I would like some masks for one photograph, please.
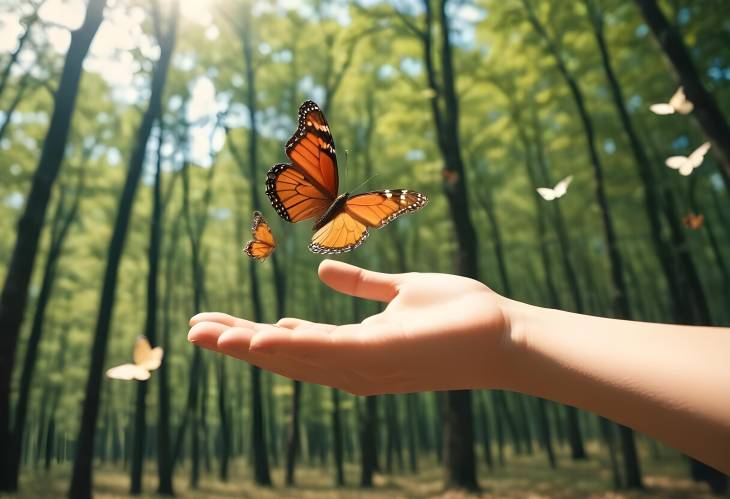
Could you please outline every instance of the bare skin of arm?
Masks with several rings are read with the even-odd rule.
[[[223,353],[293,379],[331,386],[359,395],[457,389],[504,389],[530,394],[588,410],[650,435],[724,472],[730,474],[730,328],[679,326],[615,320],[537,307],[501,297],[478,281],[446,274],[381,274],[334,261],[323,261],[318,272],[323,283],[347,295],[389,303],[384,311],[356,324],[336,326],[289,318],[281,319],[276,325],[256,323],[217,312],[197,314],[190,322],[189,340],[199,346]]]

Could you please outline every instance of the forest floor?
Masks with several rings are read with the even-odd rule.
[[[527,499],[556,498],[564,499],[583,498],[671,498],[712,498],[706,485],[694,483],[689,479],[687,462],[677,454],[665,455],[659,460],[644,456],[642,463],[646,490],[640,492],[612,491],[609,463],[594,452],[590,460],[574,463],[566,455],[559,456],[557,471],[549,469],[544,455],[526,456],[510,456],[506,465],[489,472],[480,464],[479,476],[482,492],[478,494],[443,491],[442,469],[433,461],[420,463],[420,473],[399,472],[392,474],[376,474],[374,488],[366,491],[355,486],[359,483],[359,467],[355,464],[346,464],[346,482],[351,485],[338,489],[333,488],[332,468],[298,467],[296,476],[298,485],[294,488],[283,487],[283,469],[274,467],[272,475],[275,485],[272,489],[253,486],[249,470],[240,459],[232,465],[230,481],[224,483],[211,477],[217,477],[217,469],[213,468],[210,473],[204,473],[198,490],[191,490],[188,485],[188,473],[178,472],[176,476],[176,498],[207,499],[249,498],[254,499],[306,498],[316,499],[355,498],[373,499],[390,498],[418,499],[422,498],[459,499],[494,498],[523,498]],[[21,493],[17,495],[0,495],[3,498],[65,498],[70,474],[70,465],[59,465],[49,473],[25,472],[21,480]],[[108,499],[128,496],[129,476],[125,469],[99,466],[94,475],[96,499]],[[156,483],[153,467],[151,462],[145,480],[145,497],[157,497],[153,494]]]

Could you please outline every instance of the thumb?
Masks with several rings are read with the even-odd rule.
[[[400,276],[396,274],[379,273],[364,269],[342,262],[331,260],[323,260],[320,265],[318,271],[319,277],[325,284],[339,292],[352,296],[385,302],[391,301],[398,293],[397,286],[400,282]]]

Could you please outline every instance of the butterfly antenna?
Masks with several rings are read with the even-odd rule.
[[[358,189],[369,182],[369,181],[378,176],[378,174],[374,174],[359,184],[349,192],[353,192],[358,190]]]
[[[349,175],[349,170],[348,166],[349,160],[349,150],[345,148],[345,159],[344,163],[345,179],[345,185],[348,185]]]

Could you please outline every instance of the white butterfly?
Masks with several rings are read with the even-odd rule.
[[[144,381],[150,378],[150,372],[159,368],[161,364],[164,353],[161,347],[152,348],[147,338],[143,336],[139,336],[135,343],[133,355],[134,364],[129,363],[114,367],[106,371],[106,376],[113,379],[129,380],[136,379],[134,380]]]
[[[682,114],[689,114],[693,109],[693,103],[686,98],[682,86],[680,86],[673,95],[668,103],[658,103],[650,106],[650,110],[656,114],[663,115],[673,114],[676,112]]]
[[[672,169],[677,169],[681,175],[686,176],[690,175],[695,168],[699,167],[702,163],[706,154],[709,150],[711,146],[710,142],[705,142],[696,149],[688,156],[673,156],[666,159],[665,164]]]
[[[566,194],[568,187],[572,181],[573,177],[574,176],[570,175],[556,184],[554,188],[544,188],[546,187],[537,188],[537,191],[544,200],[551,201],[557,199],[561,197]]]

